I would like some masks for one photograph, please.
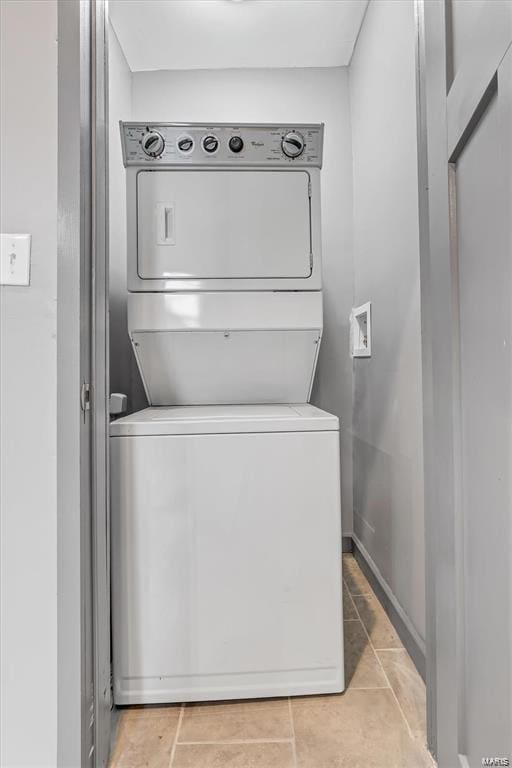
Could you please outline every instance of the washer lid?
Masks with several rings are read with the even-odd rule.
[[[270,432],[337,431],[340,423],[337,417],[321,410],[310,404],[277,405],[273,404],[254,404],[252,405],[216,405],[161,407],[148,408],[115,421],[110,424],[110,435],[115,437],[126,436],[246,433]]]

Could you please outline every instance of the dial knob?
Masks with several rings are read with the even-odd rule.
[[[183,136],[178,139],[177,144],[178,150],[183,153],[186,154],[190,153],[193,149],[194,145],[194,139],[190,136]]]
[[[205,152],[209,154],[213,154],[217,151],[219,146],[219,142],[217,138],[213,135],[206,135],[202,140],[202,146]]]
[[[233,153],[237,153],[241,152],[244,146],[244,142],[240,136],[232,136],[229,141],[229,148]]]
[[[281,145],[283,152],[287,157],[294,158],[298,157],[303,153],[305,146],[304,138],[301,134],[295,131],[289,131],[282,139]]]
[[[165,142],[161,134],[156,131],[148,131],[143,137],[141,143],[144,153],[150,157],[157,157],[161,155],[165,147]]]

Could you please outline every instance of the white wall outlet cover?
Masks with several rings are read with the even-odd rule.
[[[353,308],[350,317],[350,335],[351,357],[371,357],[372,351],[371,314],[371,302],[368,302],[358,307]]]
[[[23,286],[28,286],[30,283],[30,268],[31,234],[6,234],[2,233],[0,236],[0,285]]]

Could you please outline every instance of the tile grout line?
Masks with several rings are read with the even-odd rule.
[[[377,653],[378,652],[400,652],[405,651],[409,657],[411,655],[408,653],[406,648],[403,645],[399,647],[385,648],[376,648]]]
[[[364,621],[362,620],[361,615],[354,599],[354,597],[361,598],[373,597],[376,601],[383,612],[389,621],[389,618],[386,613],[378,597],[374,594],[362,594],[358,595],[350,595],[355,609],[358,616],[364,626]],[[407,652],[398,635],[392,624],[393,630],[397,637],[399,642],[400,642],[400,646],[391,648],[382,647],[378,647],[371,641],[372,646],[375,652],[382,651],[401,651],[405,650]]]
[[[405,651],[407,654],[407,650],[404,646],[391,648],[377,647],[374,646],[374,650],[375,650],[377,654],[381,652],[401,652]]]
[[[296,738],[295,733],[293,711],[291,701],[291,697],[288,697],[289,714],[290,718],[291,730],[293,739],[292,743],[292,747],[293,761],[294,768],[298,768],[297,756],[296,747]]]
[[[351,598],[353,603],[354,603],[353,597],[363,597],[375,595],[369,583],[368,582],[368,586],[369,592],[361,593],[354,593],[352,592],[346,579],[343,576],[343,581]],[[361,572],[362,575],[366,582],[366,578],[362,571]],[[359,565],[358,565],[354,557],[354,560],[360,571]]]
[[[185,705],[186,704],[182,703],[180,708],[180,712],[178,722],[174,739],[171,751],[170,760],[168,768],[172,768],[176,751],[180,731],[185,709]]]
[[[199,711],[195,705],[203,705],[206,701],[194,702],[191,701],[187,702],[190,707],[189,718],[195,720],[200,718],[204,719],[220,717],[223,714],[229,714],[231,710],[240,705],[246,704],[248,699],[232,699],[225,701],[229,701],[231,705],[229,709],[216,711]],[[280,707],[269,706],[256,707],[251,713],[250,709],[240,712],[241,715],[250,716],[254,712],[261,712],[265,713],[286,711],[286,706]],[[287,697],[278,697],[282,700],[285,706]],[[218,700],[211,700],[211,703],[216,704]],[[263,698],[255,701],[266,701]]]
[[[350,590],[348,583],[344,577],[343,578],[343,583],[346,588],[348,594],[350,598],[352,604],[355,608],[355,604],[354,597],[364,597],[371,596],[371,593],[365,594],[353,594]]]
[[[379,603],[380,602],[373,591],[367,593],[353,594],[350,589],[348,584],[343,577],[343,580],[352,603],[360,620],[372,648],[385,677],[388,682],[388,686],[392,693],[396,701],[398,707],[406,724],[408,730],[412,738],[416,740],[409,723],[400,704],[379,656],[379,652],[383,651],[390,652],[407,651],[403,646],[400,648],[375,648],[365,625],[361,618],[359,611],[355,602],[354,597],[366,597],[374,595]],[[437,768],[437,764],[429,749],[425,746],[427,754],[434,768]]]
[[[262,738],[260,739],[256,738],[254,739],[227,739],[221,740],[181,741],[177,742],[177,746],[188,746],[211,745],[234,745],[257,744],[291,744],[293,740],[292,738]]]
[[[390,690],[393,696],[404,721],[408,732],[412,739],[416,741],[412,730],[389,679],[371,639],[370,635],[364,623],[361,618],[357,605],[354,603],[356,611],[362,624],[370,645],[387,682]]]
[[[349,686],[351,690],[387,690],[392,688],[388,677],[384,671],[376,650],[374,647],[370,637],[362,620],[354,600],[349,590],[344,578],[343,582],[346,587],[353,606],[358,618],[353,619],[344,619],[344,622],[359,622],[361,625],[365,634],[368,638],[370,647],[373,652],[379,666],[382,670],[387,684],[384,686]],[[395,649],[399,651],[403,649]]]
[[[361,616],[355,602],[354,598],[367,597],[374,597],[381,606],[380,601],[377,596],[373,591],[366,593],[353,593],[351,592],[347,581],[343,577],[343,582],[346,587],[348,593],[352,603],[359,617]],[[380,651],[399,651],[406,650],[402,644],[400,647],[388,648],[379,648],[375,647],[372,642],[372,646],[375,652]],[[344,619],[344,621],[354,621],[357,619]],[[360,618],[361,622],[363,620]]]
[[[342,574],[342,586],[346,587],[347,593],[353,608],[354,608],[355,611],[355,604],[352,596],[348,587],[348,585],[345,579]],[[344,621],[348,620],[352,620],[353,621],[358,619],[345,619],[344,617]],[[342,592],[343,594],[343,590],[342,588]]]

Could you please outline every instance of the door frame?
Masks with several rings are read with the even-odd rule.
[[[105,0],[69,0],[58,3],[58,232],[57,367],[58,407],[57,435],[58,637],[58,698],[57,765],[64,768],[107,765],[110,734],[110,631],[108,485],[108,274],[106,190],[107,159],[105,83],[106,79]],[[88,396],[83,382],[89,385]]]
[[[107,0],[71,0],[59,4],[59,384],[58,462],[59,482],[58,507],[59,559],[59,701],[58,766],[87,765],[90,757],[82,752],[91,714],[86,704],[83,656],[84,638],[83,591],[93,588],[95,765],[105,765],[108,758],[111,702],[110,665],[108,465],[108,249]],[[447,662],[456,658],[454,643],[442,644],[449,634],[455,641],[454,509],[452,403],[440,395],[453,387],[453,341],[439,331],[453,315],[448,208],[448,182],[437,172],[446,152],[446,119],[439,98],[441,82],[446,83],[445,8],[444,0],[415,0],[420,234],[426,533],[426,662],[429,747],[435,756],[454,755],[457,711]],[[93,440],[90,459],[91,509],[81,509],[80,483],[85,471],[80,454],[80,427],[77,418],[78,389],[80,385],[80,340],[83,332],[92,334],[91,369]],[[92,312],[90,329],[81,326],[80,293],[89,291]],[[91,281],[84,284],[83,265],[86,253],[90,254]],[[438,64],[426,77],[426,58]],[[454,632],[438,634],[442,622]],[[437,103],[437,121],[427,119]],[[93,539],[86,548],[88,525]],[[86,561],[91,558],[89,576]]]
[[[92,369],[91,378],[93,395],[93,462],[92,471],[93,505],[93,576],[95,728],[96,766],[105,766],[108,760],[110,744],[112,699],[111,676],[110,601],[110,515],[109,450],[109,400],[110,390],[109,367],[109,290],[108,163],[108,35],[107,22],[108,0],[91,0],[91,11],[91,174],[92,238]]]
[[[453,702],[447,707],[452,698],[449,688],[453,681],[450,674],[440,678],[440,671],[448,658],[454,659],[454,647],[438,648],[438,617],[443,616],[449,629],[445,636],[455,638],[453,620],[455,605],[453,563],[454,538],[453,531],[453,468],[452,399],[443,397],[443,391],[452,391],[452,337],[440,337],[440,329],[445,322],[451,328],[452,306],[448,206],[448,179],[438,172],[445,153],[446,122],[444,104],[440,98],[446,86],[446,66],[444,0],[415,0],[418,171],[421,314],[424,463],[426,639],[427,739],[429,750],[438,760],[444,737],[438,738],[438,722],[449,733],[454,724]],[[437,106],[437,125],[430,117]],[[442,477],[444,494],[437,484]],[[427,79],[427,56],[431,70]],[[436,44],[437,56],[431,55]],[[430,227],[434,220],[438,226]],[[434,309],[434,294],[437,298]]]

